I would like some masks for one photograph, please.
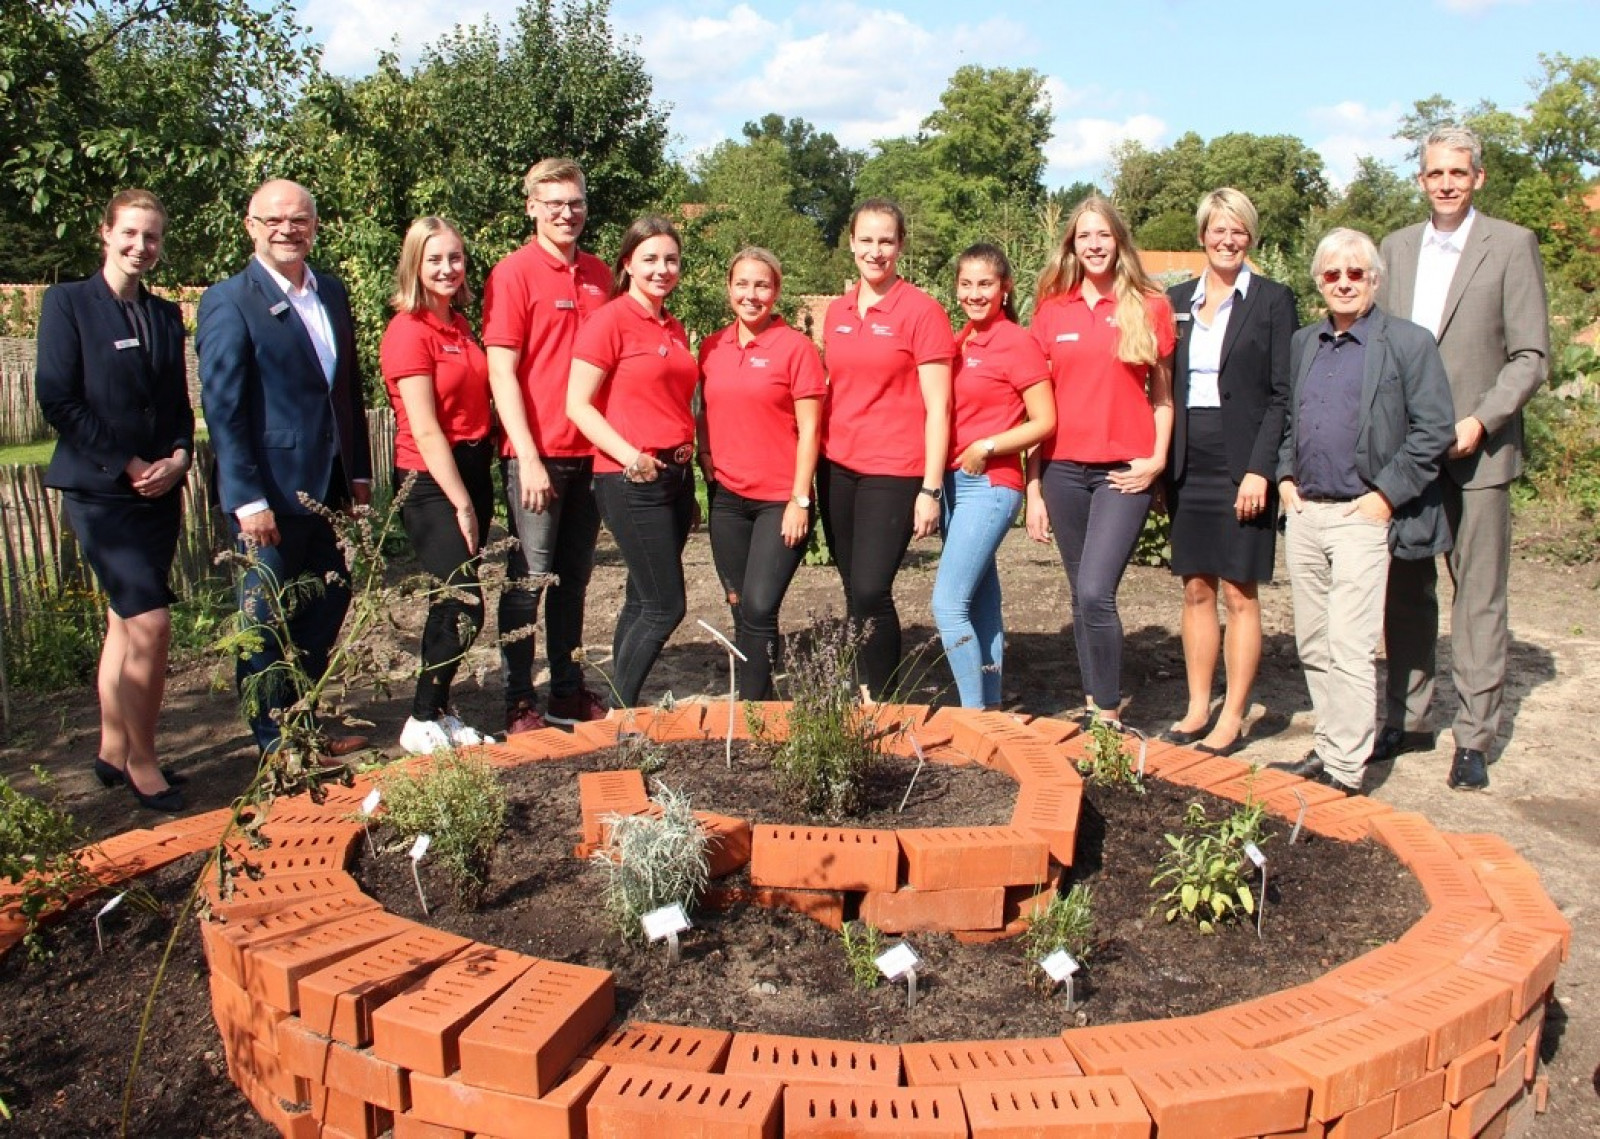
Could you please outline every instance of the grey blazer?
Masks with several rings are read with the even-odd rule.
[[[1369,314],[1356,457],[1356,470],[1367,484],[1381,492],[1394,509],[1388,532],[1392,556],[1409,560],[1431,557],[1452,547],[1437,477],[1441,461],[1455,438],[1455,416],[1448,381],[1437,345],[1428,330],[1374,307]],[[1290,346],[1291,391],[1287,429],[1279,454],[1277,479],[1294,478],[1298,413],[1303,382],[1315,357],[1320,333],[1330,327],[1325,319],[1296,331]]]
[[[1530,230],[1477,213],[1446,299],[1438,342],[1459,417],[1476,416],[1487,430],[1484,442],[1473,455],[1445,461],[1445,471],[1458,486],[1469,489],[1505,485],[1522,472],[1522,408],[1548,376],[1550,351],[1548,308],[1543,267],[1535,235]],[[1386,311],[1408,317],[1412,310],[1424,224],[1417,224],[1388,235],[1380,249],[1387,271],[1377,293],[1377,303]]]

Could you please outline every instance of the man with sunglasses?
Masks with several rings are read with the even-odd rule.
[[[1381,250],[1392,271],[1378,297],[1384,305],[1434,333],[1448,374],[1459,418],[1440,482],[1454,545],[1446,561],[1453,582],[1451,670],[1457,705],[1452,727],[1455,749],[1447,785],[1462,790],[1485,789],[1501,716],[1509,639],[1507,594],[1510,559],[1510,486],[1522,466],[1522,409],[1548,375],[1549,323],[1543,267],[1533,232],[1476,212],[1472,198],[1485,182],[1480,140],[1462,127],[1443,127],[1432,132],[1421,149],[1418,181],[1430,205],[1431,219],[1387,236]],[[1396,563],[1390,570],[1385,631],[1388,666],[1384,726],[1370,758],[1381,763],[1408,751],[1431,751],[1436,739],[1427,724],[1435,683],[1438,615],[1436,562],[1432,558]]]
[[[497,620],[502,639],[507,731],[518,732],[603,718],[606,706],[584,684],[582,668],[572,654],[582,643],[586,595],[601,520],[592,488],[593,448],[566,416],[565,401],[574,340],[579,326],[611,297],[612,276],[602,260],[577,248],[588,214],[585,176],[575,160],[551,157],[535,164],[525,176],[526,212],[534,224],[534,238],[498,263],[485,283],[483,335],[495,408],[502,428],[502,471],[511,534],[520,542],[509,557],[508,580],[499,602]],[[533,677],[535,650],[533,629],[543,594],[551,689],[544,714],[538,711]],[[548,574],[557,580],[546,588],[538,583]]]
[[[1279,491],[1286,517],[1286,556],[1294,607],[1297,645],[1315,716],[1314,747],[1301,761],[1271,765],[1352,795],[1360,792],[1363,766],[1375,739],[1376,653],[1383,627],[1385,586],[1391,559],[1430,558],[1448,548],[1449,536],[1437,480],[1440,463],[1454,439],[1454,412],[1443,362],[1428,330],[1373,305],[1383,274],[1383,262],[1370,238],[1356,230],[1334,229],[1318,244],[1311,270],[1327,309],[1327,318],[1299,330],[1291,340],[1289,422],[1278,460]]]
[[[299,695],[283,675],[281,635],[293,643],[307,680],[321,679],[349,604],[348,572],[331,524],[302,501],[302,495],[333,510],[370,501],[371,464],[361,378],[347,293],[339,280],[306,264],[317,230],[316,206],[309,192],[294,182],[276,179],[261,186],[250,201],[245,223],[256,253],[244,271],[206,290],[198,308],[196,342],[205,418],[215,459],[215,483],[221,507],[254,563],[240,581],[240,609],[248,622],[270,625],[275,607],[270,592],[300,577],[315,580],[319,587],[294,596],[285,631],[264,634],[262,648],[237,662],[237,680],[256,743],[264,753],[277,748],[282,738],[273,711],[290,705]],[[365,745],[363,737],[326,737],[323,751],[341,757]]]

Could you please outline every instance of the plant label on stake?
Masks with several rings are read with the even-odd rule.
[[[880,972],[886,979],[892,982],[904,976],[907,981],[907,1009],[914,1009],[917,996],[917,968],[922,964],[922,960],[910,944],[902,940],[880,954],[874,961]]]
[[[907,730],[906,735],[918,762],[909,782],[905,793],[899,806],[897,813],[903,813],[907,802],[917,779],[926,764],[925,754],[913,730]]]
[[[1080,963],[1063,948],[1055,951],[1043,958],[1039,963],[1042,970],[1057,984],[1065,984],[1068,1010],[1072,1011],[1075,1006],[1073,975],[1080,969]]]
[[[1307,802],[1299,787],[1292,788],[1292,793],[1298,805],[1297,816],[1288,841],[1290,845],[1294,844],[1301,832],[1302,826],[1308,807]]]
[[[680,950],[679,933],[691,928],[691,923],[681,903],[673,903],[641,915],[642,930],[650,942],[667,939],[669,952],[669,963],[678,964]]]
[[[1261,875],[1260,893],[1256,906],[1257,930],[1259,940],[1262,936],[1262,927],[1266,902],[1267,886],[1267,861],[1264,855],[1255,843],[1246,843],[1243,848],[1246,855],[1260,871]]]
[[[103,953],[104,949],[103,940],[102,919],[118,907],[126,895],[126,891],[118,893],[105,903],[96,914],[94,920],[98,952]]]
[[[1148,738],[1142,730],[1125,726],[1123,730],[1135,736],[1139,741],[1139,750],[1137,762],[1137,775],[1140,781],[1143,781],[1145,775],[1148,745]]]
[[[420,879],[419,868],[420,862],[427,852],[431,843],[431,836],[427,834],[419,834],[408,853],[412,863],[412,871],[418,895],[425,915],[429,914],[428,906]]]
[[[748,657],[741,651],[721,632],[702,619],[697,619],[697,623],[725,648],[728,655],[729,685],[727,734],[725,743],[726,765],[731,771],[731,756],[733,737],[733,709],[736,701],[735,658],[748,664]]]
[[[382,794],[380,789],[375,788],[364,797],[360,807],[360,812],[363,817],[363,830],[370,851],[375,858],[377,853],[370,831],[370,823],[373,815],[381,801]]]

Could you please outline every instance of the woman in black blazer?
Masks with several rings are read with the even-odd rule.
[[[1246,194],[1225,187],[1202,196],[1197,212],[1198,237],[1208,260],[1203,275],[1168,290],[1179,330],[1174,365],[1175,422],[1167,471],[1173,571],[1185,581],[1182,632],[1188,690],[1186,714],[1165,733],[1167,738],[1213,754],[1231,755],[1242,746],[1244,718],[1261,653],[1262,632],[1257,584],[1271,579],[1275,553],[1277,503],[1273,476],[1288,409],[1290,339],[1297,326],[1295,299],[1287,286],[1252,274],[1245,261],[1258,236],[1258,214]],[[1225,698],[1214,724],[1210,715],[1212,682],[1220,649],[1226,673]],[[1227,614],[1226,634],[1221,630],[1217,604],[1219,591]]]
[[[182,318],[177,305],[149,294],[141,279],[159,260],[167,217],[161,202],[146,190],[124,190],[110,199],[100,231],[105,253],[102,272],[82,281],[59,284],[46,291],[39,323],[36,392],[46,419],[60,436],[44,482],[63,493],[68,519],[109,602],[107,632],[98,670],[102,738],[94,772],[107,787],[126,784],[142,806],[171,813],[183,808],[182,794],[156,760],[155,735],[164,689],[170,631],[168,576],[179,532],[182,489],[193,451],[194,418],[186,390]]]

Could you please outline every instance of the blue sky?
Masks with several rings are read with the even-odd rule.
[[[1159,148],[1190,129],[1207,138],[1231,131],[1295,134],[1319,152],[1335,182],[1346,180],[1362,154],[1400,165],[1406,148],[1389,136],[1416,100],[1438,93],[1466,107],[1485,97],[1508,109],[1525,105],[1541,53],[1592,54],[1600,43],[1600,5],[1594,0],[1358,0],[1313,4],[1289,0],[1131,0],[955,3],[945,0],[872,6],[838,0],[794,4],[752,0],[613,0],[612,25],[645,60],[659,101],[669,104],[674,152],[690,158],[768,112],[802,117],[854,147],[912,132],[936,104],[950,74],[961,65],[1032,68],[1046,76],[1056,122],[1046,180],[1053,187],[1081,179],[1104,182],[1110,148],[1125,137]],[[508,25],[517,0],[297,0],[331,71],[356,76],[369,70],[381,45],[372,29],[389,29],[406,61],[458,22]]]

